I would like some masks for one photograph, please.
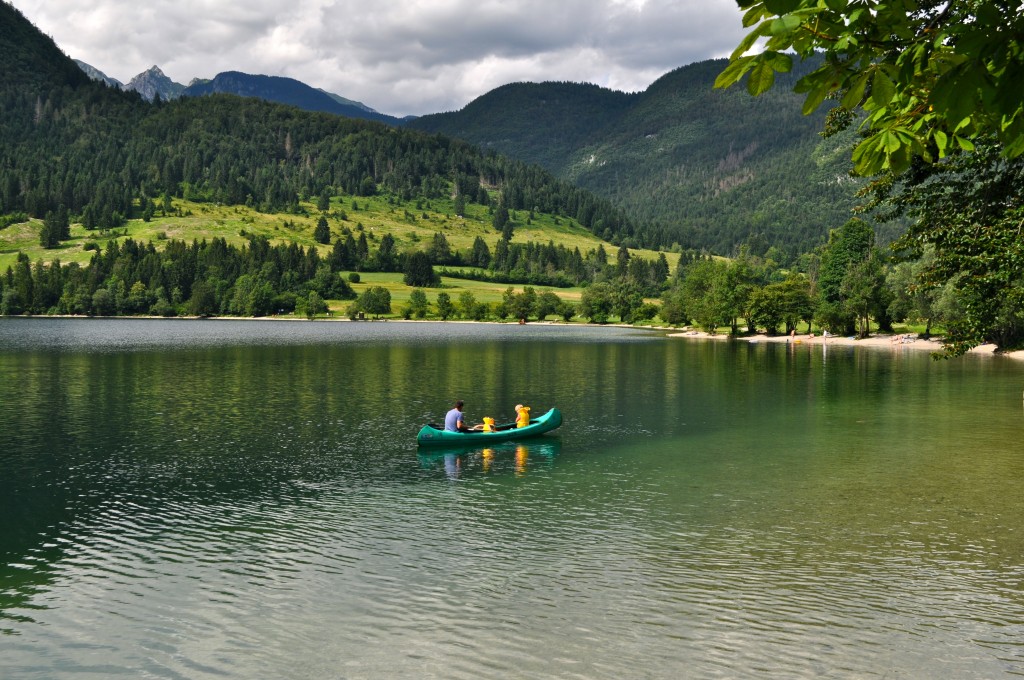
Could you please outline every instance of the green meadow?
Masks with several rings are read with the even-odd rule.
[[[106,248],[111,241],[133,240],[153,243],[158,249],[170,239],[189,241],[219,238],[241,247],[253,236],[266,237],[273,245],[294,243],[306,249],[315,247],[325,259],[333,246],[315,242],[313,232],[321,213],[311,202],[301,202],[297,213],[266,214],[245,206],[228,206],[175,199],[167,215],[159,212],[148,221],[133,219],[112,230],[88,230],[78,223],[71,224],[71,238],[48,250],[39,245],[42,220],[34,219],[0,229],[0,274],[15,264],[19,251],[33,261],[87,264],[98,249]],[[453,250],[469,251],[476,237],[481,237],[493,251],[501,235],[491,225],[492,214],[486,206],[468,204],[464,216],[455,215],[453,201],[447,199],[399,201],[385,196],[333,198],[326,214],[331,233],[331,242],[350,234],[357,239],[364,233],[372,254],[385,234],[390,234],[400,252],[428,248],[436,233],[443,233]],[[602,246],[613,263],[619,247],[598,238],[570,218],[514,210],[511,216],[514,226],[513,242],[556,243],[569,249],[578,248],[583,254]],[[439,293],[447,293],[455,304],[466,290],[479,302],[493,305],[501,301],[510,284],[471,280],[444,276],[439,288],[423,289],[433,310]],[[401,273],[358,272],[359,282],[350,284],[358,295],[373,286],[382,286],[390,292],[394,317],[401,317],[413,289],[405,284]],[[533,286],[539,292],[552,289],[563,300],[579,301],[582,289]],[[328,300],[331,316],[344,315],[352,301]],[[656,260],[658,251],[635,249],[630,255]],[[679,255],[665,252],[669,265],[674,268]],[[472,267],[449,267],[449,271],[473,271]],[[525,286],[517,284],[511,287],[519,293]]]
[[[236,245],[243,245],[251,235],[264,236],[274,244],[295,243],[306,248],[316,247],[325,258],[332,247],[314,242],[313,231],[321,213],[309,202],[302,202],[297,214],[264,214],[245,206],[224,206],[175,199],[170,214],[163,216],[158,213],[148,222],[138,219],[128,220],[124,226],[106,231],[90,231],[75,222],[71,226],[71,239],[52,249],[44,249],[40,244],[41,220],[33,219],[0,230],[0,273],[15,262],[19,251],[33,260],[87,263],[93,254],[87,244],[103,247],[112,239],[152,242],[159,248],[162,240],[175,239],[187,241],[220,238]],[[391,234],[399,251],[427,248],[437,232],[443,233],[454,250],[469,250],[478,235],[493,249],[500,236],[491,226],[491,214],[486,206],[467,204],[464,217],[456,216],[450,199],[399,201],[382,196],[333,198],[327,215],[332,242],[349,231],[357,239],[360,232],[365,233],[372,254],[384,234]],[[619,248],[598,238],[571,219],[544,214],[531,215],[526,211],[514,211],[512,217],[515,226],[513,242],[522,243],[532,241],[545,244],[550,241],[586,253],[602,244],[612,261]],[[658,256],[657,251],[631,249],[632,253],[652,260]],[[674,267],[678,255],[666,252],[670,266]]]

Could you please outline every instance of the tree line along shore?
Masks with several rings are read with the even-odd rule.
[[[315,236],[308,247],[293,241],[273,243],[263,234],[246,233],[235,244],[222,237],[188,241],[171,238],[145,242],[113,238],[95,247],[88,263],[32,260],[22,252],[0,277],[0,314],[8,315],[305,317],[506,320],[618,323],[697,329],[710,334],[787,336],[799,329],[829,330],[833,335],[867,337],[873,330],[888,333],[913,328],[925,338],[956,309],[939,291],[911,296],[906,289],[913,264],[891,265],[875,246],[872,228],[856,218],[834,232],[827,246],[803,258],[798,267],[784,269],[769,258],[753,256],[742,250],[734,259],[715,258],[692,251],[669,253],[643,253],[621,246],[610,254],[600,242],[585,252],[556,243],[514,242],[494,230],[493,249],[480,233],[464,248],[453,248],[444,233],[437,230],[426,244],[401,250],[390,232],[368,236],[366,228],[352,229],[337,217],[341,199],[326,200],[319,215],[310,205],[314,233],[329,218],[332,227],[321,245]]]

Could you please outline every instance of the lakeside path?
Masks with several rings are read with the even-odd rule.
[[[787,343],[792,341],[798,344],[809,345],[850,346],[881,348],[924,350],[931,352],[942,352],[941,339],[934,337],[928,340],[918,338],[915,334],[889,335],[873,335],[863,339],[851,337],[798,334],[792,338],[788,336],[775,336],[759,335],[740,338],[740,340],[755,343]],[[730,338],[727,333],[713,335],[700,331],[688,331],[676,333],[670,333],[667,337],[703,340],[722,340]],[[995,354],[995,345],[987,344],[972,349],[969,353],[976,354]],[[1024,361],[1024,350],[1001,353],[998,355]]]

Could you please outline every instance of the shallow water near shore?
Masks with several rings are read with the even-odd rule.
[[[937,677],[983,678],[1024,676],[1024,364],[996,356],[969,356],[939,363],[914,350],[686,341],[644,331],[533,325],[0,319],[0,677],[317,678],[444,677]],[[418,452],[414,436],[423,422],[439,420],[455,398],[464,398],[470,423],[488,415],[509,419],[515,403],[561,408],[565,422],[552,436],[492,447]]]

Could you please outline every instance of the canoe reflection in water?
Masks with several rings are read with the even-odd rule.
[[[561,439],[548,437],[540,441],[509,442],[488,447],[449,447],[419,450],[418,457],[421,468],[428,470],[443,470],[446,476],[452,479],[511,472],[516,476],[522,476],[533,469],[550,467],[561,448]]]

